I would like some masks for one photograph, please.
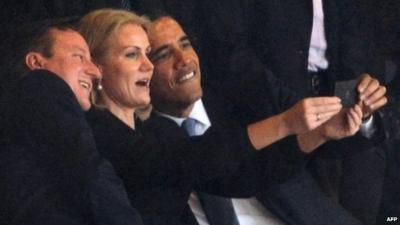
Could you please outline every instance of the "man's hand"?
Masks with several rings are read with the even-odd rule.
[[[282,118],[283,124],[289,134],[300,134],[314,129],[327,121],[331,118],[341,110],[342,106],[338,97],[317,97],[313,98],[307,98],[300,101],[295,105],[286,111],[282,113]]]
[[[383,106],[387,103],[387,99],[385,95],[386,91],[386,88],[380,84],[378,80],[373,78],[368,74],[363,74],[360,82],[357,88],[359,95],[359,101],[358,105],[361,107],[363,115],[362,119],[365,119],[372,115],[374,112]]]

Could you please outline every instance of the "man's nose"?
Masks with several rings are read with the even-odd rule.
[[[100,79],[102,76],[100,71],[98,67],[99,66],[97,66],[90,60],[88,60],[87,63],[87,67],[85,71],[86,73],[87,74],[95,78],[96,79]]]
[[[174,55],[175,59],[174,67],[176,67],[173,69],[178,69],[182,67],[186,66],[190,63],[191,59],[191,57],[186,54],[182,51],[181,50],[177,50]]]

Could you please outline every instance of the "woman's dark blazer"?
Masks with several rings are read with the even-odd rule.
[[[171,120],[157,120],[156,127],[152,127],[156,132],[151,131],[137,122],[135,130],[132,129],[110,113],[107,109],[103,110],[90,110],[86,117],[93,130],[97,146],[100,152],[104,156],[112,163],[118,174],[123,180],[127,189],[132,204],[140,213],[145,224],[196,224],[194,217],[189,216],[191,222],[183,222],[182,219],[191,214],[187,205],[187,201],[192,188],[196,184],[233,173],[238,167],[240,163],[240,159],[250,157],[254,154],[254,150],[250,143],[245,129],[237,129],[233,132],[225,132],[221,130],[215,130],[208,132],[200,138],[188,139],[186,133]]]

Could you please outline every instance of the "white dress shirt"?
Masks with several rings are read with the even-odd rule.
[[[373,117],[371,114],[370,118],[369,118],[361,124],[360,129],[361,134],[365,137],[367,138],[371,138],[374,134],[377,129],[377,128],[373,119]]]
[[[198,136],[204,134],[207,129],[211,126],[211,123],[205,109],[201,99],[197,100],[199,101],[196,101],[192,110],[188,117],[194,119],[198,121],[195,126],[195,132],[196,136]],[[177,117],[175,117],[158,111],[154,111],[159,115],[168,118],[174,121],[178,126],[182,126],[183,121],[187,118]]]
[[[324,21],[324,16],[323,9],[322,0],[313,0],[313,17],[312,30],[310,44],[308,60],[308,71],[316,72],[319,70],[326,70],[328,67],[328,61],[326,58],[325,54],[327,47],[327,43],[325,34]]]
[[[284,225],[281,221],[264,207],[256,198],[249,198],[237,199],[233,198],[232,201],[235,213],[239,221],[240,225]],[[195,135],[201,135],[205,133],[207,129],[211,126],[211,123],[205,109],[201,99],[196,101],[192,110],[188,117],[197,120],[198,122],[195,127]],[[188,203],[197,220],[200,225],[209,225],[209,223],[196,193],[197,192],[192,192],[189,199]],[[180,127],[186,118],[182,118],[176,117],[163,113],[156,111],[157,114],[170,119],[177,123]]]
[[[232,198],[232,200],[235,212],[240,224],[241,225],[283,225],[284,223],[278,218],[274,215],[266,208],[254,197],[252,198],[242,198],[240,199],[236,198]]]

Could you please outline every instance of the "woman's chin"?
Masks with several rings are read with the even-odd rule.
[[[143,98],[145,99],[141,99],[141,100],[136,102],[135,104],[135,108],[145,108],[149,106],[150,104],[150,98]]]

